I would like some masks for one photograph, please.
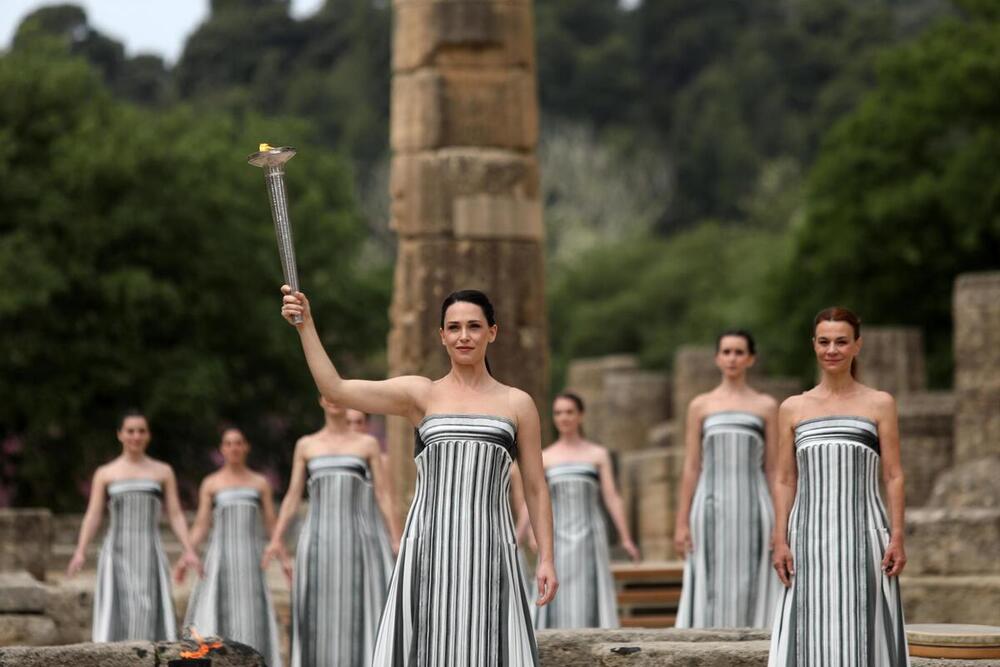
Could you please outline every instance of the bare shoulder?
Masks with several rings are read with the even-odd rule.
[[[697,394],[689,403],[687,412],[689,419],[693,417],[698,418],[704,415],[705,412],[712,399],[713,391]]]
[[[755,401],[762,411],[771,412],[778,410],[778,402],[772,395],[762,392],[756,392]]]
[[[263,493],[271,493],[271,486],[267,477],[259,472],[253,471],[251,475],[253,486]]]
[[[866,387],[865,400],[874,407],[879,418],[896,416],[896,399],[888,392]]]
[[[798,394],[786,398],[780,405],[778,410],[780,419],[793,423],[797,420],[797,416],[801,413],[807,399],[804,394]]]
[[[157,459],[150,458],[149,462],[157,477],[164,480],[174,478],[174,469],[167,463]]]
[[[589,453],[598,464],[607,463],[611,461],[611,456],[608,448],[598,443],[589,442]]]
[[[508,401],[518,418],[534,416],[536,420],[538,419],[537,409],[533,399],[528,393],[518,388],[507,386],[507,391]]]
[[[369,434],[358,434],[359,438],[359,443],[363,451],[369,456],[381,456],[381,447],[378,440],[373,436]]]
[[[219,470],[206,476],[202,481],[200,487],[200,491],[203,492],[214,493],[219,483],[220,475]]]

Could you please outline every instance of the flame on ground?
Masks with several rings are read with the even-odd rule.
[[[190,633],[193,639],[198,642],[199,646],[197,650],[193,651],[180,651],[180,658],[204,658],[211,650],[221,648],[223,645],[222,641],[206,642],[204,640],[193,626],[189,627]]]

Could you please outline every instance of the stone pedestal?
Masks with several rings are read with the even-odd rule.
[[[0,572],[27,571],[39,580],[44,580],[50,552],[52,536],[52,515],[48,509],[34,508],[25,509],[0,509]]]
[[[890,393],[898,398],[909,393],[923,391],[926,387],[926,376],[923,337],[919,327],[905,327],[866,326],[862,330],[863,348],[858,358],[858,374],[860,381],[867,385]]]
[[[488,357],[497,379],[530,392],[543,416],[547,413],[547,336],[544,297],[544,243],[537,160],[538,116],[531,0],[395,0],[392,100],[390,130],[393,153],[391,180],[391,224],[399,239],[388,346],[390,375],[417,374],[438,378],[449,369],[447,357],[439,342],[440,303],[448,293],[460,289],[479,289],[487,293],[496,307],[500,334]],[[395,418],[387,424],[387,437],[398,498],[405,501],[413,491],[412,426]]]
[[[1000,454],[1000,326],[1000,271],[959,275],[955,283],[953,298],[954,345],[956,411],[955,420],[955,458],[957,463],[973,460],[984,456]]]
[[[654,448],[624,453],[619,458],[621,488],[625,509],[645,561],[669,560],[675,557],[672,544],[675,521],[677,486],[682,468],[683,452],[679,447]]]
[[[952,465],[954,457],[954,396],[952,392],[903,393],[898,398],[899,425],[902,463],[904,472],[907,507],[918,507],[927,505],[930,501],[935,481],[941,473]]]
[[[711,346],[702,346],[686,345],[680,347],[674,356],[673,373],[673,416],[679,427],[679,433],[683,434],[688,404],[696,396],[712,389],[720,383],[720,374],[715,362],[715,349]]]

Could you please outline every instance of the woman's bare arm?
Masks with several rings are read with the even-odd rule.
[[[604,503],[620,537],[622,545],[633,561],[640,561],[639,551],[632,539],[625,514],[621,497],[616,486],[611,458],[607,449],[602,448],[599,469],[599,475],[602,497]]]
[[[317,388],[322,395],[332,402],[369,413],[396,415],[407,417],[415,425],[424,415],[424,399],[431,386],[430,379],[417,376],[402,376],[380,381],[350,380],[342,378],[325,350],[316,328],[306,296],[301,291],[292,296],[287,285],[282,287],[283,297],[282,315],[291,323],[296,314],[302,316],[302,323],[294,325],[298,331],[307,363]]]
[[[878,432],[880,444],[882,470],[890,514],[890,540],[882,562],[883,570],[890,576],[898,575],[904,568],[906,561],[904,546],[905,522],[905,500],[904,477],[901,461],[899,428],[896,403],[892,396],[884,392],[879,392],[876,402],[878,413]]]
[[[555,595],[558,585],[554,566],[552,509],[547,482],[544,475],[541,453],[540,422],[536,408],[530,396],[520,390],[514,390],[512,403],[517,417],[518,439],[518,461],[523,483],[526,502],[532,527],[538,546],[538,565],[536,571],[539,597],[536,603],[541,606],[551,601]]]
[[[87,508],[82,521],[76,549],[67,568],[67,576],[73,576],[79,572],[85,563],[87,548],[99,529],[102,521],[105,505],[105,499],[107,483],[103,472],[103,468],[99,468],[93,476]]]
[[[190,537],[190,541],[192,549],[197,550],[207,536],[210,530],[212,522],[212,494],[211,483],[207,477],[202,483],[199,489],[199,501],[196,516],[192,525]]]
[[[685,455],[678,495],[675,523],[674,546],[677,557],[684,558],[694,548],[690,534],[690,512],[695,491],[701,471],[701,424],[703,408],[703,398],[699,396],[692,400],[688,407],[685,428]]]
[[[179,499],[176,478],[172,468],[166,464],[162,464],[167,469],[163,482],[166,508],[169,525],[182,546],[183,550],[179,563],[183,563],[184,567],[190,567],[201,573],[201,563],[191,544],[187,523]]]
[[[775,524],[772,540],[772,561],[780,580],[787,587],[791,585],[791,578],[794,574],[794,561],[788,543],[788,519],[795,496],[797,483],[797,472],[794,443],[794,427],[797,420],[797,397],[792,397],[783,402],[779,409],[777,434],[778,444],[777,460],[773,493]]]
[[[269,538],[273,535],[276,524],[276,514],[274,506],[273,490],[266,477],[261,475],[259,483],[259,491],[261,498],[261,504],[262,518],[266,532]]]

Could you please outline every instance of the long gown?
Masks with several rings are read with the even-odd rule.
[[[385,562],[383,549],[373,537],[378,530],[372,525],[373,517],[364,508],[366,503],[368,467],[363,458],[349,455],[322,455],[307,461],[309,500],[308,516],[300,533],[296,552],[292,607],[293,624],[292,667],[370,667],[380,613],[385,603],[391,564]]]
[[[509,499],[511,465],[516,453],[516,431],[513,422],[498,416],[459,414],[428,415],[418,427],[415,457],[417,472],[415,495],[405,524],[404,537],[378,634],[373,667],[518,667],[538,664],[537,650],[519,570]]]
[[[368,518],[363,524],[367,532],[365,537],[377,545],[378,554],[377,559],[385,571],[386,587],[391,577],[392,570],[395,562],[395,556],[392,551],[391,538],[377,501],[372,478],[368,477],[366,481],[366,488],[363,498],[361,510]]]
[[[782,585],[771,567],[769,546],[774,524],[773,508],[763,467],[765,440],[765,421],[757,415],[738,411],[725,411],[708,415],[702,423],[702,471],[693,500],[689,520],[694,551],[685,560],[682,592],[676,623],[678,628],[737,627],[768,627]]]
[[[159,529],[162,490],[159,481],[145,479],[114,481],[107,488],[110,517],[109,528],[100,552],[94,600],[92,635],[94,643],[132,640],[176,640],[176,618],[172,599],[168,565],[161,543]]]
[[[255,488],[233,487],[220,490],[214,495],[213,528],[204,563],[204,577],[198,581],[192,593],[185,619],[185,626],[193,626],[202,636],[222,636],[250,646],[264,656],[269,667],[282,667],[278,628],[264,572],[260,566],[264,543],[263,523],[260,509],[261,495]]]
[[[788,536],[795,567],[792,586],[786,589],[775,611],[769,662],[770,667],[807,667],[820,664],[832,667],[901,667],[909,664],[898,578],[886,576],[880,567],[889,539],[887,515],[878,488],[880,453],[877,425],[866,418],[850,416],[830,416],[804,420],[794,429],[798,479],[795,502],[790,514]]]
[[[554,560],[560,583],[558,594],[549,605],[536,609],[535,624],[536,629],[555,628],[615,628],[619,626],[615,588],[610,566],[607,530],[601,504],[598,467],[588,463],[568,463],[550,466],[546,470],[553,510],[554,532]]]

